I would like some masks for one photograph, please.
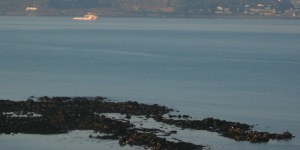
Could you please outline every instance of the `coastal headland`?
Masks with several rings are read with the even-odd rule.
[[[258,143],[267,142],[270,140],[288,140],[294,138],[290,132],[286,131],[282,133],[273,133],[256,131],[252,130],[253,125],[246,124],[238,122],[234,122],[212,118],[205,118],[201,120],[194,119],[188,115],[171,115],[175,110],[156,104],[144,104],[133,101],[115,102],[101,96],[93,97],[49,97],[46,96],[38,98],[32,97],[25,101],[0,100],[0,134],[13,134],[17,133],[36,134],[64,134],[74,130],[92,130],[96,133],[104,133],[105,135],[98,136],[86,135],[90,138],[100,139],[110,139],[119,141],[120,146],[129,145],[140,146],[145,148],[158,149],[165,149],[192,150],[205,148],[205,146],[182,141],[178,139],[170,140],[166,138],[173,134],[178,134],[176,130],[168,130],[160,128],[150,127],[141,123],[138,126],[133,123],[134,118],[141,118],[144,120],[148,120],[152,119],[157,122],[178,127],[182,129],[205,130],[211,132],[215,132],[225,137],[238,141],[248,141],[252,143]],[[111,117],[110,114],[118,114],[125,117]]]

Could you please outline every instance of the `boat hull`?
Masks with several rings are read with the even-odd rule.
[[[98,18],[98,16],[90,14],[87,15],[83,16],[85,17],[74,17],[73,20],[77,20],[86,21],[91,21],[99,19]]]

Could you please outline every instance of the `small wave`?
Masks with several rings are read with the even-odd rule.
[[[110,50],[95,50],[89,49],[91,50],[77,50],[80,51],[99,52],[110,53],[122,55],[129,55],[138,56],[151,57],[164,58],[183,59],[187,60],[188,61],[208,61],[206,60],[213,61],[220,61],[235,62],[239,62],[256,63],[270,63],[285,64],[289,64],[300,65],[300,62],[290,61],[282,61],[264,60],[246,59],[225,58],[215,57],[208,58],[191,56],[177,56],[158,54],[154,54],[139,52],[122,51]]]
[[[256,63],[272,63],[287,64],[293,64],[300,65],[300,62],[284,61],[280,61],[264,60],[257,60],[251,59],[253,60],[249,59],[239,59],[223,58],[204,58],[202,59],[213,60],[217,60],[228,61],[237,62],[241,62]]]
[[[300,65],[300,62],[294,61],[285,61],[265,60],[245,59],[226,58],[216,57],[207,58],[203,57],[189,56],[177,56],[171,55],[157,54],[153,54],[142,52],[123,51],[115,50],[87,49],[69,48],[63,47],[57,46],[59,47],[46,47],[46,49],[49,48],[52,50],[61,51],[73,51],[82,52],[96,52],[109,53],[121,55],[128,55],[137,56],[150,57],[165,58],[180,59],[184,59],[187,61],[217,61],[236,62],[255,63],[270,63],[285,64],[289,64]],[[26,44],[24,45],[23,43],[22,47],[32,48],[34,45]],[[18,45],[14,45],[12,46],[16,46]]]

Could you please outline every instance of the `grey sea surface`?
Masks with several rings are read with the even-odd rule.
[[[256,125],[253,128],[260,131],[277,132],[281,133],[287,130],[297,136],[293,139],[288,141],[272,141],[260,144],[253,144],[246,142],[238,142],[224,138],[214,133],[185,131],[177,137],[197,144],[208,145],[213,149],[288,149],[292,150],[300,148],[300,115],[300,29],[300,20],[242,19],[193,19],[149,18],[100,18],[100,20],[91,22],[75,21],[68,17],[16,17],[0,16],[0,99],[25,100],[30,96],[105,96],[115,101],[133,100],[138,102],[151,104],[155,103],[179,110],[181,114],[186,114],[199,119],[210,117]],[[17,134],[13,135],[0,135],[0,144],[1,150],[21,148],[31,150],[44,148],[53,149],[52,145],[56,143],[55,149],[100,149],[136,149],[136,147],[119,147],[116,141],[111,143],[89,140],[87,135],[77,143],[68,142],[73,136],[61,135],[32,135]],[[58,141],[54,139],[65,137],[66,141]]]

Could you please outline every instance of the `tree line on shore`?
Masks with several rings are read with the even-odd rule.
[[[292,0],[21,0],[0,0],[0,14],[14,13],[20,13],[24,12],[26,7],[39,7],[39,14],[46,14],[51,15],[54,11],[52,10],[61,11],[69,11],[73,13],[79,12],[79,10],[95,10],[99,12],[108,12],[105,14],[110,14],[110,12],[120,12],[124,15],[129,14],[136,14],[145,15],[149,14],[178,15],[209,15],[216,14],[217,8],[225,8],[230,10],[231,14],[238,14],[243,13],[246,9],[251,8],[262,7],[266,7],[282,12],[289,9],[293,8]]]

